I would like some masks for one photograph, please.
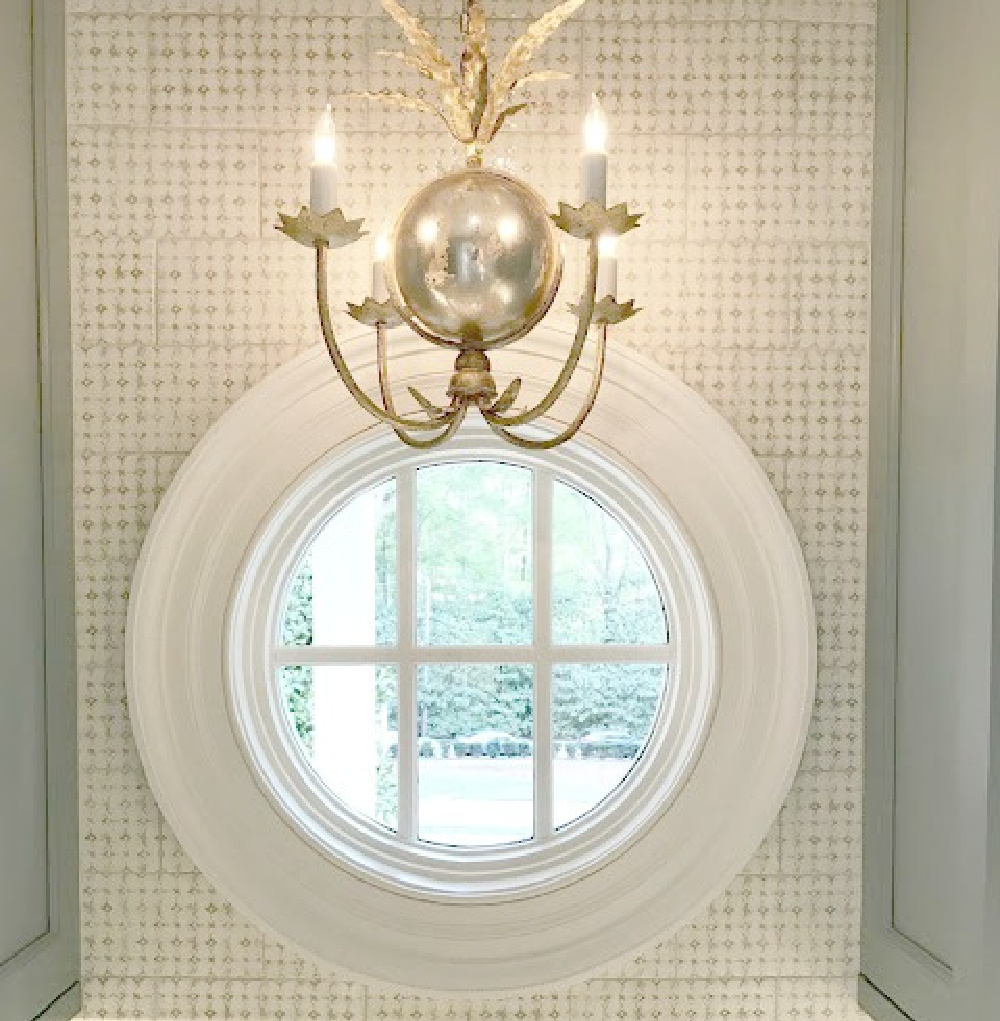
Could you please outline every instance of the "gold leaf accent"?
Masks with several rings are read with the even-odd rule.
[[[537,51],[547,40],[587,0],[565,0],[531,24],[509,50],[491,86],[488,74],[488,43],[487,22],[483,0],[463,0],[462,30],[464,45],[458,73],[422,22],[398,0],[381,0],[382,6],[402,31],[410,47],[408,51],[379,51],[380,55],[399,61],[439,87],[440,95],[439,106],[402,92],[354,93],[367,98],[380,98],[412,110],[435,113],[442,118],[452,135],[470,148],[469,164],[481,162],[482,150],[508,119],[525,108],[526,104],[509,104],[508,99],[515,89],[532,83],[567,79],[572,76],[560,71],[544,70],[528,73],[527,67]]]
[[[447,118],[443,112],[428,102],[418,97],[411,96],[406,93],[387,90],[376,92],[369,92],[347,93],[348,98],[357,98],[381,101],[407,109],[418,112],[430,114],[441,118],[450,129]]]
[[[436,417],[443,414],[446,410],[434,404],[413,386],[409,386],[408,391],[421,408],[431,417]]]
[[[384,51],[377,51],[379,55],[400,61],[420,74],[423,78],[433,81],[439,85],[442,99],[446,107],[446,111],[440,111],[428,104],[444,121],[450,132],[461,141],[466,142],[471,141],[472,133],[471,123],[461,89],[452,79],[450,84],[445,84],[433,69],[417,55],[398,51]],[[393,95],[408,95],[403,92]]]
[[[453,67],[430,34],[416,17],[396,0],[381,0],[383,8],[399,26],[413,50],[413,65],[425,76],[436,82],[440,88],[445,120],[452,134],[461,142],[471,142],[474,137],[470,112],[465,104],[461,82],[457,79]]]
[[[499,414],[504,413],[511,409],[517,398],[521,389],[522,381],[520,378],[515,378],[508,386],[500,396],[489,409],[490,413]]]
[[[532,23],[521,37],[511,46],[494,80],[483,119],[479,127],[479,137],[491,138],[496,134],[498,113],[539,49],[557,29],[581,7],[587,0],[562,0],[564,1]]]
[[[506,121],[529,107],[530,103],[519,103],[506,108],[497,116],[494,127],[489,137],[486,141],[491,141],[499,131]]]
[[[423,77],[430,80],[435,80],[434,73],[432,69],[423,61],[417,55],[406,53],[402,51],[379,50],[376,55],[400,61],[415,70]]]
[[[396,0],[381,0],[383,8],[398,25],[421,60],[445,81],[454,81],[454,73],[450,63],[436,43],[434,39],[417,18]]]
[[[511,88],[511,93],[517,89],[530,84],[543,82],[567,80],[573,77],[570,73],[554,70],[545,69],[531,72],[518,79]]]
[[[465,43],[460,66],[464,98],[469,115],[473,134],[477,131],[485,109],[488,97],[488,49],[487,26],[485,10],[480,0],[466,0],[467,22],[464,27]]]

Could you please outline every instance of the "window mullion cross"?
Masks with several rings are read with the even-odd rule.
[[[398,719],[398,834],[405,841],[416,842],[418,831],[417,690],[417,667],[414,650],[415,638],[415,623],[417,522],[414,469],[408,466],[400,470],[397,477],[397,542],[399,690]]]
[[[554,827],[553,795],[552,658],[551,612],[552,604],[552,517],[553,483],[551,472],[545,468],[535,468],[533,473],[532,556],[534,645],[535,649],[534,682],[534,740],[533,744],[534,792],[534,840],[544,840],[552,835]]]

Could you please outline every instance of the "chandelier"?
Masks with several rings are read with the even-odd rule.
[[[487,22],[482,0],[463,0],[461,19],[463,50],[458,69],[454,68],[422,23],[396,0],[380,0],[407,38],[408,51],[380,54],[401,61],[438,87],[438,103],[400,92],[361,93],[356,95],[439,116],[466,151],[465,167],[439,177],[409,198],[390,235],[376,242],[372,294],[359,305],[348,303],[348,315],[375,330],[379,400],[369,397],[354,378],[335,338],[328,300],[328,251],[350,245],[365,235],[361,220],[348,220],[336,202],[337,179],[335,129],[329,104],[318,120],[310,179],[310,204],[296,216],[280,214],[279,231],[315,251],[317,305],[323,337],[336,370],[356,402],[411,447],[428,448],[453,437],[471,408],[477,410],[492,431],[511,443],[530,449],[549,449],[575,436],[595,404],[603,373],[608,327],[635,315],[634,302],[618,302],[616,238],[636,227],[641,216],[629,212],[624,203],[607,207],[607,127],[596,98],[585,119],[581,206],[560,202],[557,214],[549,215],[537,191],[513,175],[483,166],[484,151],[503,126],[530,104],[514,100],[518,90],[527,84],[569,78],[564,72],[527,70],[536,51],[586,0],[565,0],[529,26],[490,78],[488,71]],[[489,352],[527,336],[549,311],[561,283],[563,256],[556,229],[586,244],[585,282],[579,300],[569,308],[578,323],[564,363],[545,395],[530,408],[518,405],[522,379],[514,378],[500,394],[490,368]],[[388,330],[403,324],[433,344],[458,352],[444,402],[438,405],[414,387],[408,388],[417,408],[402,414],[395,405],[389,376]],[[593,338],[592,376],[586,397],[573,419],[556,435],[526,436],[522,427],[540,424],[567,388],[582,359],[589,338]]]

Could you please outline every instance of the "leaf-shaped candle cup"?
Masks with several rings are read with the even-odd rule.
[[[368,233],[360,229],[364,219],[346,220],[342,211],[338,208],[324,214],[316,213],[304,205],[297,216],[279,213],[280,222],[275,228],[298,243],[313,248],[322,244],[329,248],[339,248],[351,244]]]
[[[587,240],[605,236],[620,236],[638,227],[642,214],[630,214],[624,202],[608,208],[595,201],[591,200],[576,208],[564,202],[559,202],[559,212],[550,216],[557,227],[571,236]]]
[[[634,300],[629,300],[621,304],[610,296],[605,296],[595,303],[592,319],[592,325],[615,325],[630,318],[642,310],[634,306]],[[579,306],[575,304],[570,304],[569,309],[574,316],[579,317]]]
[[[350,317],[366,326],[374,327],[380,324],[390,329],[400,325],[404,321],[390,299],[380,302],[370,297],[366,297],[363,303],[359,305],[348,302],[347,308]]]

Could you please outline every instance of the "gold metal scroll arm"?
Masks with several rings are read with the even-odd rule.
[[[589,239],[587,275],[578,312],[578,323],[575,337],[566,361],[557,378],[548,392],[537,405],[532,408],[514,415],[497,414],[489,408],[483,410],[483,417],[491,427],[511,427],[530,423],[545,414],[556,402],[565,390],[580,360],[592,321],[595,304],[599,255],[598,240],[596,236]]]
[[[338,346],[329,313],[327,277],[327,244],[319,242],[316,247],[317,283],[317,301],[322,331],[330,357],[337,371],[348,390],[358,403],[376,419],[397,429],[424,431],[449,427],[457,416],[457,409],[450,409],[440,418],[416,419],[401,416],[381,407],[369,398],[355,380]]]
[[[596,296],[599,259],[599,241],[602,236],[619,236],[637,227],[642,214],[631,214],[622,203],[609,208],[593,200],[577,208],[560,202],[559,211],[552,219],[559,228],[572,236],[588,240],[587,276],[579,304],[571,307],[578,320],[576,333],[566,361],[555,382],[542,400],[532,408],[514,415],[503,415],[498,407],[504,398],[483,411],[483,416],[493,431],[515,445],[530,449],[548,449],[558,445],[574,436],[592,410],[598,393],[604,369],[608,326],[625,320],[637,312],[632,301],[620,305],[610,294],[597,301]],[[535,421],[549,411],[566,389],[579,363],[587,336],[595,322],[599,327],[593,374],[589,391],[583,406],[564,431],[551,438],[535,440],[519,437],[509,429]]]
[[[409,418],[396,413],[390,402],[388,407],[380,407],[366,395],[354,378],[337,343],[329,311],[327,272],[328,250],[333,247],[344,247],[357,241],[365,232],[361,230],[362,220],[347,220],[341,209],[337,208],[325,213],[317,213],[307,207],[303,207],[297,215],[280,213],[277,229],[298,243],[316,250],[316,294],[321,327],[330,358],[347,389],[361,407],[379,421],[389,425],[396,430],[411,430],[420,431],[441,430],[448,431],[459,415],[458,409],[453,408],[438,414],[434,408],[424,408],[428,418],[422,419]],[[383,399],[388,386],[383,380],[384,368],[380,366],[380,387],[383,391]],[[407,437],[400,433],[401,438],[406,441]],[[363,307],[352,311],[362,311]]]
[[[397,428],[395,431],[400,440],[408,446],[418,449],[426,449],[447,441],[458,430],[467,414],[468,404],[459,404],[448,410],[445,420],[446,426],[438,435],[424,439],[418,439],[410,436],[404,431]]]
[[[432,404],[417,391],[411,387],[411,392],[435,423],[446,427],[438,435],[425,439],[418,439],[411,436],[399,427],[393,427],[398,438],[408,446],[418,449],[425,449],[446,441],[456,432],[466,416],[468,405],[454,406],[449,409],[440,408]],[[388,327],[385,322],[377,321],[375,326],[379,384],[383,405],[388,413],[398,417],[391,391],[388,369],[387,342]]]
[[[544,439],[534,440],[518,436],[505,427],[497,423],[495,416],[484,413],[484,417],[494,432],[512,444],[526,449],[537,450],[551,449],[572,438],[579,430],[594,407],[602,379],[605,362],[607,331],[607,324],[602,322],[598,328],[596,353],[591,384],[586,400],[578,413],[565,430],[555,436]]]

